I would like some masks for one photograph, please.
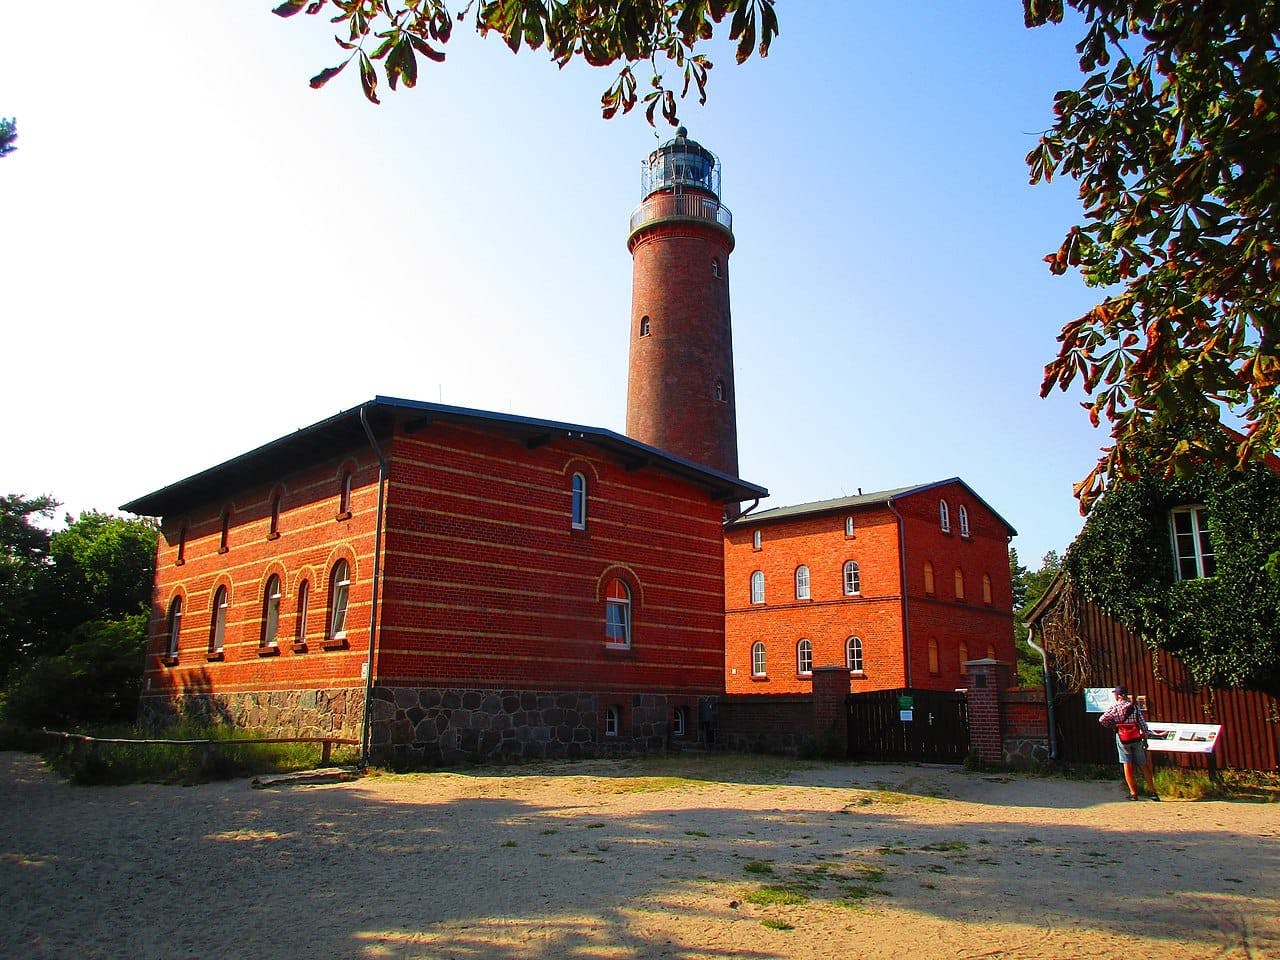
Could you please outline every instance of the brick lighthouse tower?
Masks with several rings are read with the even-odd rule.
[[[720,203],[721,168],[718,157],[694,141],[681,126],[674,137],[654,150],[643,164],[641,202],[631,215],[628,247],[633,257],[633,290],[626,432],[632,438],[734,477],[738,475],[737,435],[727,259],[734,247],[731,212]]]

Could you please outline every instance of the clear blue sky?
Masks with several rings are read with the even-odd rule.
[[[20,150],[0,162],[0,307],[6,344],[0,492],[53,493],[70,509],[111,508],[380,393],[624,429],[630,281],[626,218],[639,199],[640,161],[660,138],[638,114],[603,122],[597,103],[613,72],[554,65],[459,29],[444,65],[422,64],[418,87],[366,104],[352,72],[313,92],[306,79],[338,58],[323,18],[276,19],[269,0],[206,2],[79,3],[53,26],[6,30],[0,40],[0,115],[17,117]],[[1022,158],[1050,121],[1052,92],[1077,83],[1074,26],[1025,30],[1019,0],[977,3],[821,4],[779,3],[782,32],[769,59],[735,67],[727,46],[716,51],[708,105],[681,108],[692,136],[719,155],[738,245],[730,263],[742,476],[772,489],[775,506],[961,476],[1020,531],[1013,545],[1033,568],[1047,549],[1063,550],[1081,526],[1070,485],[1090,468],[1106,435],[1090,428],[1076,396],[1037,397],[1058,330],[1097,299],[1074,278],[1051,278],[1041,260],[1079,213],[1072,182],[1029,188]],[[22,0],[0,0],[3,23],[31,22]]]

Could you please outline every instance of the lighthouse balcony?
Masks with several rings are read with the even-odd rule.
[[[732,215],[728,208],[712,197],[695,193],[658,193],[648,197],[637,206],[630,217],[630,235],[634,236],[637,231],[653,223],[669,221],[690,221],[712,224],[732,236]]]

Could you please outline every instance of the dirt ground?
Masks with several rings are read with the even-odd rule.
[[[798,763],[765,758],[699,757],[371,777],[348,783],[255,789],[245,780],[197,786],[68,787],[28,755],[0,752],[0,956],[47,958],[434,958],[438,960],[804,958],[1280,958],[1280,805],[1214,802],[1128,802],[1119,784],[974,774],[948,767]]]

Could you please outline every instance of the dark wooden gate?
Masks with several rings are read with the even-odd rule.
[[[851,695],[847,698],[849,757],[859,759],[948,763],[962,763],[970,749],[966,698],[964,694],[914,689],[899,689]],[[911,697],[911,720],[902,720],[902,697]]]

